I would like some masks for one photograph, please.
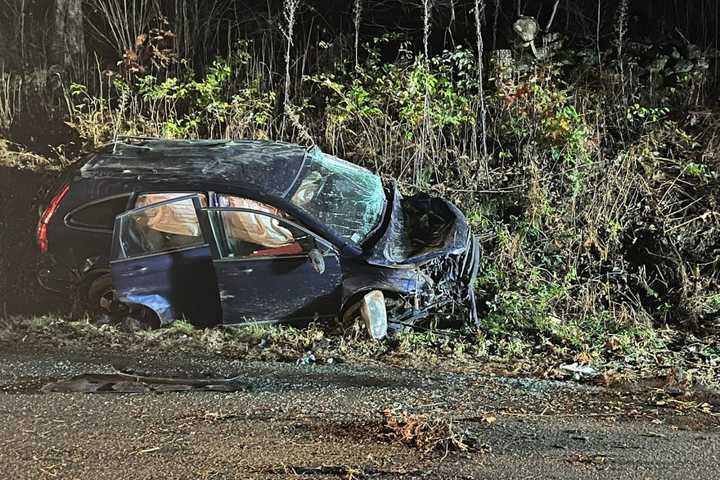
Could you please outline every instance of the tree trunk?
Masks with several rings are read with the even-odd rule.
[[[83,18],[82,4],[82,0],[55,0],[54,19],[54,28],[52,41],[51,62],[66,67],[81,59],[85,54],[85,44]]]

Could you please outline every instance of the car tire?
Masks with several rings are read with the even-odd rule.
[[[365,320],[361,313],[361,306],[363,302],[363,298],[373,290],[369,290],[356,294],[346,305],[339,316],[341,328],[345,329],[362,324]],[[397,293],[379,290],[375,290],[383,295],[384,299],[386,322],[385,328],[388,334],[392,334],[396,333],[402,329],[397,326],[390,321],[390,314],[396,306],[397,302],[401,302]]]
[[[113,313],[113,310],[117,308],[117,295],[112,283],[112,277],[108,274],[103,274],[92,281],[87,289],[85,300],[86,302],[87,311],[93,314],[98,314],[103,313],[108,315]]]
[[[387,330],[389,337],[399,333],[412,331],[414,327],[414,322],[423,320],[420,318],[411,322],[400,324],[393,319],[408,308],[406,301],[396,292],[386,291],[382,291],[385,297],[385,306],[387,313]],[[356,295],[347,303],[340,316],[340,323],[343,329],[347,329],[352,325],[360,321],[360,305],[362,297],[370,291],[365,291]]]
[[[88,288],[86,297],[87,311],[96,322],[100,324],[108,323],[112,324],[123,325],[131,320],[140,324],[143,328],[150,329],[158,328],[160,324],[159,320],[154,312],[144,306],[138,305],[126,305],[121,303],[118,298],[117,293],[113,286],[111,274],[104,274],[93,280]]]

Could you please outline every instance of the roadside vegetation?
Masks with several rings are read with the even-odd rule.
[[[369,339],[360,328],[343,330],[334,326],[312,324],[302,329],[284,325],[235,328],[197,329],[182,320],[162,329],[146,330],[127,325],[96,325],[89,319],[73,320],[56,316],[10,317],[0,320],[0,347],[7,352],[31,350],[73,352],[99,351],[104,352],[181,352],[218,355],[239,361],[277,361],[294,363],[306,367],[342,363],[380,363],[423,370],[440,368],[447,371],[474,371],[520,377],[532,376],[557,380],[572,379],[609,386],[625,386],[648,381],[658,381],[658,387],[675,384],[680,391],[720,390],[720,342],[671,329],[655,329],[652,343],[640,338],[636,344],[622,343],[616,336],[608,335],[604,345],[597,345],[594,352],[582,351],[546,340],[541,344],[528,337],[506,335],[488,335],[480,329],[470,328],[461,331],[403,332],[381,341]],[[581,374],[569,367],[575,365],[592,366],[591,372]]]
[[[483,244],[483,262],[476,288],[481,311],[479,324],[455,333],[414,333],[376,344],[348,335],[331,336],[314,327],[304,331],[290,329],[185,331],[184,323],[163,331],[128,333],[50,318],[8,321],[1,334],[13,342],[27,338],[56,345],[79,338],[119,348],[189,348],[233,354],[270,355],[279,344],[290,353],[276,353],[294,359],[310,346],[324,357],[385,356],[430,360],[438,355],[476,360],[499,357],[533,365],[534,359],[604,365],[613,370],[665,367],[678,361],[700,375],[717,379],[720,324],[720,272],[718,268],[720,119],[716,112],[718,51],[707,44],[696,45],[683,36],[647,44],[630,37],[629,2],[623,0],[589,16],[565,11],[535,40],[541,51],[510,38],[497,48],[498,24],[513,16],[499,8],[507,2],[464,2],[466,28],[481,33],[440,49],[428,43],[446,21],[442,8],[420,3],[421,31],[363,34],[364,2],[356,1],[352,13],[354,30],[330,36],[308,27],[312,12],[300,0],[286,0],[268,20],[273,32],[227,31],[227,39],[213,38],[193,52],[182,47],[181,19],[167,17],[159,2],[130,2],[145,13],[134,24],[123,25],[103,7],[114,2],[96,0],[91,21],[123,34],[97,40],[116,53],[112,63],[98,58],[64,70],[8,71],[0,74],[0,133],[25,147],[0,140],[0,165],[14,170],[57,171],[71,155],[125,135],[177,138],[258,138],[310,143],[397,180],[404,191],[426,189],[452,199],[464,211]],[[24,151],[36,145],[16,132],[25,118],[44,116],[59,121],[65,139],[41,157]],[[275,345],[261,351],[255,347],[265,338]],[[214,12],[206,22],[221,30]],[[578,34],[596,29],[603,37]],[[13,250],[8,242],[1,255]]]

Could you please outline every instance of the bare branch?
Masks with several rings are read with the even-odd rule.
[[[553,9],[551,16],[547,25],[545,29],[546,32],[550,31],[557,13],[560,1],[561,0],[556,0]]]

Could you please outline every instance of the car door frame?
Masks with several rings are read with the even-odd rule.
[[[198,192],[131,209],[116,215],[113,230],[109,265],[119,298],[122,302],[133,305],[141,305],[154,311],[162,325],[177,319],[178,310],[177,305],[173,305],[171,291],[172,285],[164,288],[158,284],[156,294],[152,294],[150,289],[147,295],[136,295],[121,291],[122,286],[117,284],[116,280],[121,274],[122,269],[118,268],[113,272],[113,267],[120,264],[139,262],[156,258],[158,263],[162,257],[169,257],[191,251],[207,249],[208,268],[206,272],[205,284],[200,286],[205,289],[206,301],[218,303],[215,307],[219,308],[219,301],[217,295],[217,287],[212,266],[214,241],[208,237],[204,221],[200,196],[204,194]],[[193,205],[203,242],[199,244],[166,249],[142,255],[128,257],[121,240],[123,218],[142,211],[182,202],[191,199]],[[147,272],[149,268],[137,269],[139,275]],[[211,311],[213,305],[207,305],[206,310]],[[205,323],[217,323],[217,317],[210,322]],[[218,316],[219,311],[208,316]],[[212,272],[212,279],[206,274]],[[138,197],[133,194],[133,200]]]
[[[201,195],[208,195],[204,192],[189,193],[180,197],[173,198],[159,202],[138,207],[134,206],[138,198],[143,195],[169,193],[176,193],[169,191],[150,192],[146,192],[129,194],[130,197],[128,205],[131,206],[126,210],[116,215],[114,222],[110,255],[111,261],[118,261],[127,260],[126,251],[122,250],[123,258],[118,260],[118,246],[122,249],[122,245],[119,240],[120,231],[117,227],[121,218],[140,211],[159,207],[192,199],[193,204],[202,234],[204,225],[200,214],[203,207],[199,199]],[[181,248],[160,251],[137,257],[132,257],[133,259],[156,255],[172,251],[180,250],[194,247],[179,247]],[[211,246],[212,242],[205,238],[205,245]],[[185,193],[184,191],[177,193]]]

